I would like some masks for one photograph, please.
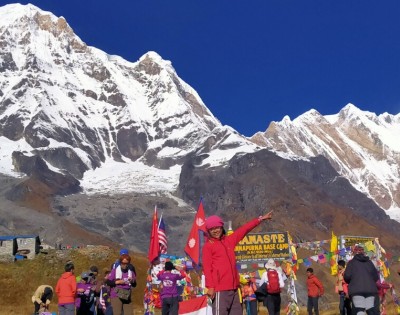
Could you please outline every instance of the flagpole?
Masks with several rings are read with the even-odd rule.
[[[162,212],[160,217],[158,225],[158,230],[160,228],[161,220],[162,220],[163,212]]]

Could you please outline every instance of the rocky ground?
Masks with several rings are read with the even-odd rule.
[[[162,214],[166,227],[169,238],[168,251],[177,255],[182,255],[189,230],[193,222],[194,214],[194,209],[186,204],[181,204],[173,198],[166,196],[152,196],[136,194],[114,195],[92,195],[76,194],[63,197],[55,197],[53,205],[53,214],[54,214],[90,231],[101,234],[111,240],[129,247],[133,250],[146,253],[148,249],[154,207],[157,206],[158,216]]]
[[[75,265],[75,271],[77,275],[86,270],[93,264],[97,265],[101,271],[104,267],[109,267],[118,255],[118,249],[112,248],[108,246],[90,246],[85,248],[69,250],[49,250],[37,255],[35,259],[31,260],[19,261],[15,263],[0,263],[0,272],[2,276],[0,280],[0,315],[11,315],[32,314],[32,308],[31,297],[37,286],[44,284],[48,284],[54,287],[60,275],[63,271],[64,264],[68,261],[73,261]],[[321,315],[329,315],[338,314],[337,309],[337,294],[334,293],[334,277],[329,275],[329,267],[318,264],[315,268],[315,273],[321,280],[325,287],[325,293],[320,302]],[[135,310],[135,314],[144,314],[143,298],[146,281],[148,264],[147,259],[144,255],[137,255],[133,254],[133,264],[135,265],[138,277],[138,285],[133,292]],[[305,284],[305,273],[303,269],[300,269],[297,274],[297,281],[295,281],[297,296],[301,310],[299,315],[306,314],[306,302],[307,296]],[[388,295],[388,310],[387,314],[395,314],[392,297]],[[282,292],[282,309],[281,314],[286,314],[285,309],[287,302],[287,296],[286,292]],[[57,310],[56,301],[56,296],[49,310],[55,313]],[[260,304],[259,313],[261,315],[267,314],[266,308]],[[161,314],[160,310],[156,309],[156,314]]]
[[[114,242],[101,234],[91,232],[71,222],[64,217],[45,208],[37,207],[28,207],[24,201],[18,202],[13,202],[7,199],[7,191],[20,180],[17,179],[0,176],[0,235],[29,234],[27,235],[38,234],[44,243],[54,246],[56,243],[71,244],[113,244]]]
[[[169,244],[169,251],[177,255],[182,255],[188,233],[193,221],[195,209],[173,197],[165,196],[148,196],[138,194],[112,195],[86,195],[81,193],[67,196],[56,196],[50,200],[39,202],[37,200],[27,199],[17,202],[8,200],[7,192],[22,180],[0,175],[0,235],[25,234],[38,234],[43,241],[52,246],[56,244],[110,244],[127,247],[137,252],[146,253],[148,248],[154,208],[157,204],[158,216],[162,214],[167,227],[167,234],[172,235]]]

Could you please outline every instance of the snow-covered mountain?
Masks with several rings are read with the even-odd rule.
[[[371,198],[393,218],[400,222],[400,114],[394,115],[385,113],[378,116],[374,113],[363,111],[349,103],[336,115],[323,116],[315,110],[311,110],[291,121],[287,115],[281,122],[272,122],[266,131],[257,133],[251,138],[255,143],[281,153],[285,153],[300,158],[308,158],[322,155],[326,157],[338,173],[349,180],[356,189],[364,193]]]
[[[391,244],[397,244],[398,223],[388,218],[381,208],[400,220],[399,171],[399,154],[400,117],[387,114],[377,116],[348,105],[338,115],[322,116],[313,110],[291,121],[287,116],[282,122],[273,122],[266,132],[261,132],[248,139],[229,126],[223,126],[204,104],[197,92],[179,77],[169,61],[165,61],[156,52],[149,52],[133,63],[88,46],[75,34],[64,19],[31,5],[10,4],[0,8],[0,218],[0,233],[39,233],[52,242],[95,240],[90,233],[99,234],[119,244],[125,244],[138,251],[146,251],[153,207],[157,204],[169,226],[173,250],[181,251],[199,198],[204,195],[206,214],[216,213],[238,222],[261,213],[260,209],[273,208],[277,215],[271,228],[277,230],[292,230],[296,239],[323,237],[330,230],[363,234],[372,228],[385,228],[385,238]],[[359,224],[348,225],[347,218],[358,220]],[[299,226],[298,221],[309,223]]]
[[[32,5],[9,4],[0,9],[0,172],[14,176],[25,169],[21,156],[40,156],[51,171],[72,175],[79,180],[84,191],[91,193],[102,191],[173,191],[178,184],[181,164],[187,155],[203,155],[203,164],[218,165],[225,163],[236,153],[254,151],[256,146],[230,127],[221,125],[204,104],[196,91],[178,77],[170,62],[163,60],[156,52],[149,52],[133,63],[88,46],[76,35],[63,18],[59,18]]]

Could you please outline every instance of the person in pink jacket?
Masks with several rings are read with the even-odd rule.
[[[215,215],[211,216],[206,219],[206,227],[208,234],[208,239],[204,245],[202,250],[203,260],[203,269],[208,296],[212,301],[213,315],[242,315],[242,308],[238,293],[238,288],[240,287],[239,276],[236,266],[236,261],[234,248],[244,237],[248,233],[265,220],[271,220],[272,216],[272,210],[271,212],[252,220],[235,230],[233,234],[226,236],[223,228],[224,224],[222,219]]]

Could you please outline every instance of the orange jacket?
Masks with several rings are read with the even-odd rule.
[[[250,282],[244,285],[243,284],[242,291],[242,295],[243,299],[249,298],[248,299],[251,301],[256,299],[255,290],[256,292],[257,288],[254,282]]]
[[[348,294],[348,285],[344,280],[343,274],[344,274],[345,269],[341,269],[343,270],[339,270],[337,275],[337,279],[335,287],[335,292],[338,293],[344,292],[347,296]]]
[[[311,297],[315,297],[322,296],[324,293],[324,289],[322,284],[317,277],[313,274],[312,274],[307,278],[307,282],[308,296]]]
[[[58,297],[58,304],[68,304],[75,303],[75,298],[77,287],[76,281],[75,277],[72,272],[64,272],[59,279],[56,286],[56,293]]]

